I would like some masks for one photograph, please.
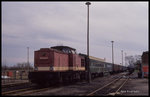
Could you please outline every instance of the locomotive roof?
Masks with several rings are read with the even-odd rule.
[[[67,48],[75,51],[77,50],[68,46],[55,46],[50,48],[61,50],[64,48]]]

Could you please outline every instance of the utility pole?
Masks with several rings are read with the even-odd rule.
[[[123,65],[123,50],[121,50],[122,56],[122,67]]]
[[[127,68],[126,57],[126,52],[125,55],[125,65]]]
[[[123,50],[121,50],[122,56],[122,67],[123,65]],[[123,71],[123,68],[122,69]]]
[[[29,47],[27,47],[27,60],[28,72],[30,71],[29,62]]]
[[[113,69],[114,71],[114,57],[113,46],[114,41],[111,41],[112,45],[112,59]]]
[[[87,67],[88,71],[88,81],[90,84],[91,80],[90,68],[89,61],[89,5],[92,3],[89,2],[84,3],[87,5],[87,58],[88,56],[87,61],[87,65],[88,69]]]

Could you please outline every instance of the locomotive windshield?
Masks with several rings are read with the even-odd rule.
[[[62,51],[65,53],[71,53],[71,50],[67,48],[63,48]]]

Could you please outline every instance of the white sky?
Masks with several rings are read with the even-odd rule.
[[[78,53],[82,53],[86,54],[87,48],[86,36],[87,34],[87,7],[84,2],[2,2],[2,59],[2,63],[9,65],[15,64],[21,62],[27,62],[27,47],[30,47],[30,63],[34,64],[34,51],[43,48],[48,48],[52,46],[59,45],[63,44],[72,47],[76,49]],[[121,49],[129,55],[141,55],[143,51],[148,51],[148,2],[91,2],[90,9],[90,55],[101,58],[106,58],[106,62],[111,62],[112,50],[110,41],[114,40],[114,51],[115,63],[120,64],[121,62]]]

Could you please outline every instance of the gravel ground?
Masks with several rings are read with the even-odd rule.
[[[116,74],[118,75],[105,76],[107,77],[102,77],[92,80],[92,82],[90,83],[84,82],[86,81],[81,82],[73,83],[75,84],[66,85],[62,85],[52,88],[52,87],[48,90],[35,93],[29,94],[26,95],[35,96],[41,96],[45,95],[50,96],[70,96],[68,95],[75,96],[82,96],[86,95],[96,89],[103,86],[104,85],[115,79],[119,77],[120,74]],[[137,74],[135,71],[134,73],[124,86],[120,89],[120,95],[125,96],[148,96],[149,94],[149,82],[148,78],[142,78],[144,79],[138,78],[137,79]],[[13,82],[21,82],[25,81],[25,82],[28,80],[17,80]],[[7,83],[9,83],[8,81]],[[26,96],[25,94],[24,96]]]
[[[148,96],[149,94],[149,83],[148,78],[142,78],[144,79],[138,78],[137,77],[137,73],[134,73],[134,74],[131,78],[124,86],[120,91],[120,93],[124,96]]]

